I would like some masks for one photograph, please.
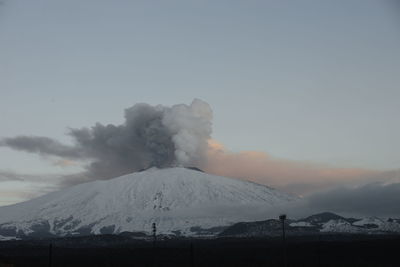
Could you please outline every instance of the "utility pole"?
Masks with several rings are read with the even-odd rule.
[[[285,227],[285,221],[287,217],[286,214],[283,214],[279,216],[279,218],[282,224],[282,237],[283,251],[283,255],[284,267],[287,267],[287,261],[286,248],[286,244]]]
[[[156,246],[156,236],[157,238],[156,233],[156,223],[152,223],[152,227],[153,239],[153,248],[157,247]]]
[[[318,267],[321,266],[321,247],[320,249],[321,243],[321,235],[319,232],[318,236],[317,249],[317,262],[318,266],[317,264]]]
[[[191,241],[190,246],[190,257],[191,267],[194,267],[194,250],[193,241]]]
[[[157,236],[156,233],[157,235],[156,223],[153,222],[152,225],[153,244],[153,266],[158,266],[158,254],[156,248],[156,240]]]

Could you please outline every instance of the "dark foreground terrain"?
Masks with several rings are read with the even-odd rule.
[[[95,237],[83,237],[62,239],[14,241],[0,242],[0,266],[285,266],[285,251],[281,239],[232,239],[224,238],[209,240],[180,239],[157,241],[156,246],[150,241],[134,240],[130,237],[116,236],[97,236]],[[286,266],[400,266],[400,236],[352,236],[324,235],[322,236],[298,237],[289,237],[286,243]]]

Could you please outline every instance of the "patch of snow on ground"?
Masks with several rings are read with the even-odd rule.
[[[367,217],[353,223],[353,225],[358,226],[375,225],[378,227],[382,225],[384,223],[382,219],[375,217]]]
[[[4,241],[15,240],[19,240],[17,238],[13,237],[9,237],[1,236],[0,234],[0,241]]]
[[[348,222],[344,220],[340,219],[338,220],[331,220],[323,224],[322,227],[321,232],[325,232],[344,233],[355,233],[360,231],[358,227],[353,226]]]
[[[293,222],[289,224],[289,226],[294,227],[310,227],[314,226],[312,224],[308,222],[301,221],[299,222]]]

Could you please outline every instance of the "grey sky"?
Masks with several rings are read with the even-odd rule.
[[[233,151],[252,150],[264,151],[278,158],[325,163],[334,166],[386,170],[400,168],[400,126],[398,118],[400,111],[400,19],[399,6],[392,1],[355,0],[350,1],[101,1],[8,0],[0,8],[0,137],[27,135],[47,136],[68,144],[67,127],[79,128],[92,125],[96,122],[118,124],[122,122],[123,109],[139,102],[170,105],[178,103],[190,103],[194,97],[208,102],[214,110],[213,137]],[[67,168],[48,162],[37,156],[0,148],[0,170],[11,170],[23,173],[73,173],[78,167]]]

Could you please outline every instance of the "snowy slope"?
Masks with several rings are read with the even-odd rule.
[[[0,235],[0,241],[4,241],[15,240],[19,240],[15,237],[4,237]]]
[[[290,224],[290,226],[299,226],[303,223],[309,223],[314,226],[322,232],[333,233],[361,233],[365,234],[394,233],[400,233],[400,223],[396,220],[392,219],[386,220],[382,218],[374,217],[367,217],[359,219],[350,218],[346,218],[329,212],[324,212],[326,213],[322,213],[310,216],[307,218],[298,220],[297,222]]]
[[[400,221],[397,219],[385,219],[373,217],[359,219],[351,218],[346,218],[330,212],[324,212],[322,213],[315,214],[303,219],[293,220],[289,217],[285,224],[285,229],[287,236],[298,236],[322,234],[366,234],[364,235],[376,234],[380,235],[383,234],[396,235],[400,234]],[[269,219],[264,221],[240,222],[226,228],[219,234],[220,236],[241,237],[245,237],[278,236],[282,234],[282,222],[276,219]]]
[[[294,227],[312,227],[313,225],[311,223],[307,222],[299,221],[301,222],[293,222],[289,224],[289,226]]]
[[[320,230],[321,232],[338,233],[356,233],[361,232],[361,229],[354,226],[350,223],[347,221],[340,219],[336,220],[331,220],[323,224],[322,225],[322,229]]]
[[[381,219],[376,217],[367,217],[353,223],[353,225],[360,226],[364,226],[362,227],[369,226],[371,228],[377,227],[375,228],[377,228],[383,225],[384,223],[385,222]]]
[[[241,180],[211,175],[199,171],[183,168],[153,169],[135,173],[104,181],[97,181],[79,185],[56,192],[25,202],[0,208],[0,236],[48,235],[57,235],[115,233],[127,231],[139,231],[150,232],[152,223],[156,221],[159,233],[171,233],[192,234],[189,230],[193,227],[208,228],[231,224],[248,218],[243,218],[243,213],[233,212],[240,207],[249,208],[262,205],[272,207],[293,201],[295,198],[265,186]],[[232,213],[223,213],[227,210],[232,210]]]

